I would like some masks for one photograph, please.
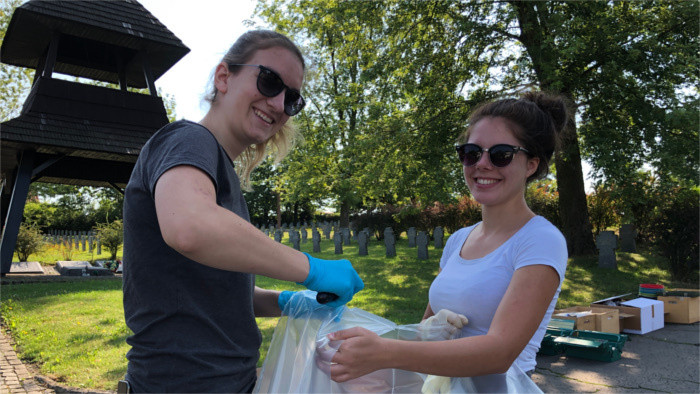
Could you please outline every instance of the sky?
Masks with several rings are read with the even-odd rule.
[[[162,89],[162,93],[173,96],[176,103],[176,118],[199,121],[205,114],[209,104],[201,102],[212,71],[235,40],[251,27],[244,26],[243,20],[251,19],[257,0],[137,0],[189,48],[191,51],[155,82],[156,87]],[[590,166],[584,161],[582,162],[586,191],[593,191],[589,178]]]
[[[207,104],[200,104],[212,71],[235,40],[248,29],[242,22],[246,19],[250,19],[256,4],[256,0],[137,0],[189,48],[191,51],[155,82],[156,87],[161,89],[164,94],[172,95],[176,102],[176,117],[196,121],[200,121],[208,108]]]

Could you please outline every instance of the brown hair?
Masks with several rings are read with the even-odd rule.
[[[530,157],[539,157],[539,164],[537,170],[528,178],[527,182],[545,177],[549,171],[549,164],[553,154],[559,143],[559,136],[568,121],[568,112],[566,103],[563,97],[542,92],[526,92],[518,99],[503,99],[483,104],[477,107],[469,119],[469,126],[458,138],[458,143],[464,143],[468,141],[471,129],[479,120],[489,117],[497,117],[505,119],[512,127],[512,131],[523,147],[529,151]]]
[[[297,56],[301,63],[303,69],[305,69],[305,61],[299,48],[286,36],[271,30],[251,30],[240,36],[229,49],[221,61],[229,65],[229,70],[234,74],[240,70],[241,66],[230,66],[232,64],[245,64],[252,58],[257,51],[277,47],[285,48]],[[263,143],[252,145],[243,151],[236,160],[242,164],[237,168],[241,179],[241,185],[246,190],[250,190],[250,176],[253,170],[263,161],[267,154],[273,155],[276,163],[280,162],[288,153],[300,137],[293,121],[289,119],[280,131]],[[213,84],[213,72],[209,84],[208,92],[203,99],[211,104],[216,103],[217,90]]]

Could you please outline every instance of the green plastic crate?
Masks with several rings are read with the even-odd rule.
[[[563,345],[567,356],[607,362],[618,361],[621,357],[623,348],[628,338],[625,334],[616,334],[582,330],[575,330],[569,337],[556,337],[555,342]]]

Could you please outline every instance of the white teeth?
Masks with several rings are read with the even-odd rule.
[[[272,123],[272,119],[268,117],[259,111],[255,110],[257,111],[254,111],[255,114],[266,122],[268,123]]]
[[[486,185],[492,184],[498,182],[498,180],[492,179],[477,178],[476,181],[477,184],[481,184]]]

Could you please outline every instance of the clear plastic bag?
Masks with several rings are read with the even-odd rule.
[[[335,308],[316,304],[315,299],[316,293],[311,291],[296,292],[286,306],[276,328],[261,372],[253,393],[449,393],[500,392],[542,393],[529,377],[514,365],[507,373],[469,378],[448,378],[395,369],[385,369],[342,383],[333,382],[329,375],[317,366],[316,355],[317,347],[331,351],[326,335],[338,330],[359,326],[374,332],[382,337],[406,340],[443,340],[448,328],[435,323],[429,327],[422,327],[418,324],[400,325],[360,309],[343,307]]]

